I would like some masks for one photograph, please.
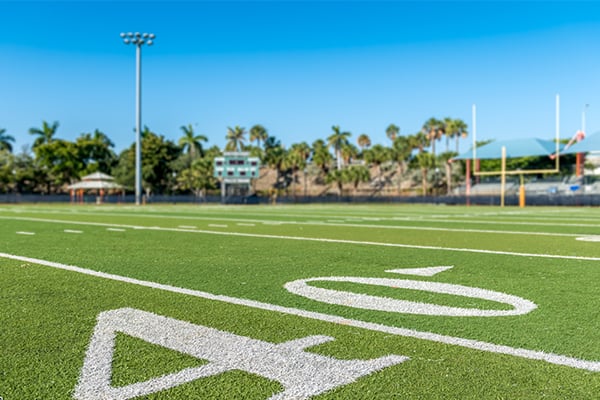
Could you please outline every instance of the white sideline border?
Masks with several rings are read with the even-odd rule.
[[[166,291],[186,295],[243,306],[291,315],[374,331],[411,338],[432,341],[438,343],[453,345],[476,350],[519,357],[532,360],[544,361],[548,363],[563,366],[594,372],[600,372],[600,361],[590,361],[562,355],[501,345],[485,342],[398,327],[345,318],[340,316],[276,305],[252,300],[221,295],[163,284],[126,277],[40,259],[21,256],[0,252],[0,257],[25,262],[41,265],[82,274]]]

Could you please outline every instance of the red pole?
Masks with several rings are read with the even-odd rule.
[[[583,157],[584,154],[582,153],[577,153],[576,156],[576,176],[579,177],[583,175],[584,166]]]

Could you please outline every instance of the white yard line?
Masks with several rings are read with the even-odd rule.
[[[227,228],[228,226],[229,225],[223,224],[208,224],[209,228],[210,227]]]
[[[244,225],[244,221],[266,225],[299,225],[301,226],[310,225],[344,227],[358,228],[381,229],[404,230],[429,231],[475,233],[498,234],[536,236],[563,237],[573,237],[592,236],[595,234],[583,232],[577,233],[566,233],[544,232],[496,230],[486,229],[452,228],[416,226],[385,225],[363,224],[341,223],[332,223],[310,220],[302,222],[298,221],[270,221],[249,219],[227,218],[201,217],[178,217],[163,216],[135,215],[139,217],[147,216],[151,218],[172,219],[185,219],[206,220],[229,221],[233,222],[240,221],[237,225],[244,226],[255,226],[255,224]],[[81,215],[102,215],[121,216],[130,214],[117,214],[109,213],[105,214],[87,213],[78,213]],[[179,228],[186,229],[194,229],[197,227],[186,226],[180,225]],[[17,219],[17,217],[0,216],[0,219]],[[405,220],[413,223],[416,220]],[[598,227],[598,225],[585,225],[588,226]],[[219,226],[217,224],[208,226]],[[435,221],[425,221],[428,222],[437,222]],[[553,226],[556,224],[547,224]]]
[[[116,232],[124,232],[127,230],[120,228],[108,228],[105,230],[109,231]]]
[[[341,316],[310,311],[246,299],[214,294],[206,292],[147,281],[101,272],[55,262],[4,253],[0,253],[0,257],[26,262],[79,273],[87,275],[186,295],[212,300],[307,318],[401,336],[459,346],[476,350],[509,355],[533,360],[537,360],[559,365],[596,372],[600,372],[600,361],[584,360],[562,355],[501,345],[469,339],[462,338],[380,324],[345,318]]]
[[[177,226],[180,228],[187,229],[196,229],[197,227],[197,226],[181,225]]]
[[[32,236],[30,235],[35,235],[35,233],[33,232],[21,231],[17,231],[16,234],[21,235],[27,235]]]
[[[75,230],[65,229],[64,231],[65,233],[80,234],[84,232],[80,230]]]
[[[431,250],[487,254],[506,255],[511,256],[575,260],[596,261],[600,261],[600,257],[574,256],[551,254],[527,253],[514,252],[480,249],[433,246],[408,244],[363,241],[339,239],[320,238],[296,236],[276,235],[252,233],[215,231],[203,230],[193,230],[176,228],[152,227],[133,225],[113,224],[94,222],[61,220],[37,218],[25,217],[4,217],[0,216],[0,219],[23,220],[37,222],[64,224],[126,228],[140,230],[145,230],[207,234],[228,236],[245,237],[302,241],[348,244],[374,246]]]
[[[600,242],[600,235],[597,235],[595,236],[578,237],[575,239],[579,241],[594,242]]]

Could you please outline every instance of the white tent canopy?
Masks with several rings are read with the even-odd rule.
[[[108,175],[101,172],[96,172],[89,175],[82,177],[80,182],[73,184],[68,186],[68,189],[73,190],[98,190],[119,189],[123,189],[123,186],[114,182],[114,178]]]

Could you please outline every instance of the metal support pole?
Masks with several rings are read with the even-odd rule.
[[[520,176],[519,196],[519,206],[520,208],[524,208],[526,204],[526,196],[524,182],[524,177],[522,173]]]
[[[135,155],[135,204],[140,206],[141,202],[141,126],[141,45],[136,45],[136,132]]]
[[[120,35],[126,45],[131,44],[136,45],[136,116],[135,139],[135,204],[140,206],[141,202],[142,185],[141,170],[141,124],[142,126],[141,117],[141,48],[143,44],[152,45],[155,38],[154,33],[130,33],[121,33]]]
[[[470,206],[471,178],[471,159],[467,159],[466,162],[466,202],[467,206]]]
[[[501,191],[500,206],[503,207],[505,206],[505,198],[506,176],[506,147],[502,145],[501,162]]]

